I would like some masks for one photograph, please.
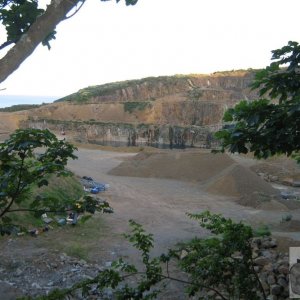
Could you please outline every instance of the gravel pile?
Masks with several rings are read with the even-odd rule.
[[[121,164],[109,172],[110,175],[138,177],[144,177],[163,178],[193,182],[197,182],[209,193],[231,197],[241,205],[253,207],[259,207],[269,201],[267,209],[286,209],[286,207],[274,201],[280,198],[280,194],[278,190],[272,187],[270,183],[262,179],[254,172],[238,164],[234,161],[226,154],[213,154],[209,152],[173,151],[145,154],[141,152],[130,160],[122,162]]]
[[[262,205],[266,202],[270,202],[272,200],[279,199],[279,191],[274,188],[267,182],[262,179],[253,172],[240,165],[236,165],[235,167],[226,174],[217,180],[212,182],[207,189],[208,192],[237,198],[237,202],[242,205],[247,206],[254,207],[258,207]],[[268,207],[268,209],[272,209],[272,207]],[[275,202],[274,207],[275,209]]]

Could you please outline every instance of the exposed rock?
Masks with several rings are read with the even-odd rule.
[[[271,182],[277,182],[279,179],[279,177],[274,175],[269,175],[269,178]]]
[[[286,286],[287,288],[288,284],[285,278],[278,278],[277,282],[278,284],[279,285],[285,288]]]
[[[263,266],[267,265],[272,261],[268,258],[264,257],[260,256],[262,257],[259,257],[254,260],[254,264],[259,266]]]
[[[289,274],[289,267],[284,265],[280,265],[282,266],[279,266],[278,271],[279,273],[287,275]]]
[[[234,72],[217,73],[209,75],[196,75],[150,78],[109,84],[83,89],[52,104],[44,105],[38,108],[22,112],[10,113],[17,119],[10,130],[14,130],[16,126],[22,127],[47,128],[59,134],[63,132],[64,136],[69,137],[78,142],[91,142],[106,145],[119,146],[134,145],[138,146],[149,145],[164,147],[169,145],[169,125],[174,128],[173,144],[178,147],[193,146],[211,148],[215,142],[212,133],[222,128],[222,120],[225,109],[231,107],[243,99],[252,100],[257,98],[257,92],[250,90],[249,85],[254,75],[252,71],[238,71]],[[194,92],[195,89],[199,95],[195,98]],[[5,119],[3,124],[8,124]],[[3,118],[8,118],[3,114]]]
[[[291,186],[293,185],[293,178],[284,178],[281,182],[281,183],[286,185]]]
[[[275,285],[271,285],[270,287],[270,291],[271,295],[279,295],[281,293],[282,289],[283,288],[279,285],[273,284]]]
[[[300,187],[300,181],[298,180],[294,180],[292,186],[295,187]]]
[[[272,285],[276,283],[276,281],[274,275],[272,274],[273,275],[269,275],[267,278],[267,283],[270,285]]]

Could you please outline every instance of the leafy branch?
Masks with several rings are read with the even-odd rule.
[[[231,152],[245,153],[252,152],[256,158],[265,158],[278,154],[282,154],[294,157],[300,163],[299,154],[300,146],[300,46],[297,42],[290,41],[287,45],[279,49],[272,51],[272,58],[273,62],[269,66],[257,73],[251,87],[258,90],[260,97],[265,97],[250,102],[246,101],[242,101],[233,108],[228,109],[223,118],[225,122],[229,122],[233,124],[230,128],[221,130],[216,133],[216,137],[220,140],[222,145],[220,151],[223,152],[227,149]]]
[[[81,290],[83,296],[88,296],[92,288],[96,286],[99,293],[105,294],[106,289],[113,289],[115,299],[155,299],[166,285],[166,281],[173,281],[183,284],[188,296],[196,296],[200,299],[206,299],[208,292],[222,300],[237,299],[266,299],[265,293],[253,266],[251,240],[253,233],[251,227],[242,223],[238,223],[207,211],[200,214],[188,214],[190,218],[195,219],[201,227],[209,230],[213,235],[206,238],[195,238],[190,241],[183,243],[174,249],[170,249],[167,254],[163,254],[158,257],[151,258],[151,251],[154,245],[153,235],[146,232],[141,225],[132,220],[128,221],[132,232],[125,235],[135,248],[140,251],[143,265],[140,270],[136,265],[127,263],[121,258],[112,263],[111,268],[101,271],[92,279],[83,281],[68,289],[52,291],[48,296],[43,296],[36,299],[65,299],[65,297],[74,295],[75,291]],[[178,271],[184,272],[186,278],[182,278],[170,274],[169,263],[175,263]]]
[[[9,234],[16,228],[22,227],[22,225],[13,224],[12,219],[9,214],[17,212],[29,212],[34,213],[35,217],[39,217],[45,213],[66,213],[70,211],[81,213],[86,213],[93,214],[97,211],[102,212],[108,211],[109,205],[107,202],[100,202],[87,194],[79,199],[66,199],[60,200],[54,197],[43,197],[38,195],[34,198],[30,197],[30,192],[33,187],[40,187],[48,185],[48,176],[71,176],[72,174],[65,167],[69,159],[77,159],[73,153],[76,149],[73,145],[63,140],[58,140],[55,135],[48,130],[30,129],[20,129],[11,135],[9,139],[0,144],[0,235]]]

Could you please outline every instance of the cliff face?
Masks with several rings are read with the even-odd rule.
[[[52,104],[28,111],[28,117],[19,124],[23,127],[31,127],[48,128],[58,132],[62,131],[79,141],[106,144],[128,144],[139,145],[155,143],[161,145],[165,144],[182,145],[206,145],[211,143],[212,132],[220,128],[223,114],[225,110],[243,99],[250,100],[257,98],[257,94],[248,88],[253,78],[253,72],[240,71],[238,72],[227,72],[208,75],[196,75],[148,78],[89,87],[63,98]]]
[[[139,80],[134,80],[114,83],[97,86],[88,87],[58,100],[58,102],[66,101],[80,103],[97,103],[138,101],[157,100],[172,95],[176,95],[188,92],[196,88],[203,91],[203,95],[202,100],[224,99],[229,98],[236,100],[237,98],[241,99],[250,94],[249,85],[253,78],[253,72],[241,71],[232,72],[216,73],[210,75],[186,75],[154,77],[146,78]],[[181,95],[183,100],[187,95]]]

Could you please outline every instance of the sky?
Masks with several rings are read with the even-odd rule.
[[[123,0],[116,5],[116,1],[104,2],[97,0],[87,0],[81,10],[73,17],[60,23],[57,27],[56,40],[51,43],[52,47],[50,51],[46,47],[40,46],[34,52],[7,80],[0,84],[0,96],[11,95],[46,96],[58,99],[88,86],[111,82],[155,76],[198,73],[207,74],[219,71],[266,67],[271,61],[271,50],[280,48],[292,40],[300,42],[299,36],[300,20],[299,16],[300,0],[152,0],[139,0],[135,6],[126,7]],[[5,36],[3,29],[0,33],[0,43]]]

